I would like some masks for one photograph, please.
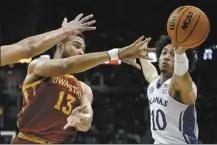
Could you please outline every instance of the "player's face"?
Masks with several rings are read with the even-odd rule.
[[[164,73],[172,73],[174,69],[174,46],[173,48],[172,44],[169,44],[165,46],[162,51],[159,59],[159,67],[161,72]]]
[[[66,41],[64,45],[65,47],[65,56],[68,57],[77,55],[81,55],[84,54],[85,45],[84,41],[81,37],[77,36],[69,36],[68,41]]]

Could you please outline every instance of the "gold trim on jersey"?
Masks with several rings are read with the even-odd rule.
[[[18,137],[29,141],[41,144],[53,144],[54,142],[41,138],[34,135],[25,134],[21,132],[19,132],[18,135]]]
[[[29,102],[28,93],[26,89],[24,88],[22,88],[23,95],[26,103],[28,104]]]
[[[76,79],[73,75],[67,74],[65,74],[65,77],[68,78],[75,78]]]
[[[33,97],[37,96],[36,95],[36,86],[34,86],[36,85],[32,86],[33,92]]]
[[[29,97],[28,99],[29,95],[27,91],[28,88],[32,87],[33,89],[33,96],[37,95],[36,94],[36,88],[35,90],[36,87],[35,86],[43,82],[41,81],[43,80],[39,80],[37,81],[26,85],[22,85],[22,90],[25,101],[28,105],[29,101]]]
[[[22,85],[22,88],[26,89],[37,85],[41,83],[42,81],[43,80],[39,80],[37,81],[26,85]]]

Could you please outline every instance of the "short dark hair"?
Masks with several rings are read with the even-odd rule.
[[[169,36],[167,35],[161,35],[159,39],[156,43],[155,45],[156,47],[156,54],[158,58],[160,57],[162,50],[165,46],[172,43],[172,42]],[[196,63],[198,59],[196,50],[194,49],[188,49],[186,52],[187,57],[189,61],[189,70],[188,70],[190,73],[194,71],[195,69]]]
[[[81,37],[85,42],[85,36],[81,33],[76,36]],[[66,43],[64,42],[68,41],[70,36],[66,37],[63,41],[62,39],[61,43]]]
[[[80,37],[85,41],[85,37],[81,32],[80,34],[76,35]]]

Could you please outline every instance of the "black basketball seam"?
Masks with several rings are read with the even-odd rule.
[[[183,6],[179,8],[176,13],[177,14],[180,9],[182,10],[178,13],[180,13],[185,7],[186,6]],[[167,31],[169,36],[171,37],[171,33],[170,32],[172,31]],[[184,7],[183,8],[183,9],[180,8]],[[170,16],[171,16],[171,15],[170,14]],[[175,39],[176,39],[176,38],[175,37]]]
[[[180,42],[176,41],[179,43],[182,43],[188,39],[194,30],[197,25],[198,22],[200,18],[201,12],[199,12],[199,15],[197,20],[194,26],[193,27],[193,28],[184,40]]]
[[[178,25],[183,15],[188,9],[193,8],[191,7],[187,8],[182,14],[181,16],[180,14],[180,18],[178,22],[175,30],[176,30],[175,35],[175,39],[177,43],[178,41],[177,40],[177,36],[178,26],[180,25]]]
[[[203,40],[206,35],[208,38],[209,33],[209,29],[206,34],[205,32],[205,36],[204,34],[203,37],[198,41],[192,44],[188,45],[183,45],[183,47],[194,45],[197,43],[198,43]]]

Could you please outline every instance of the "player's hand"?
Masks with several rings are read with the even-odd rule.
[[[151,58],[147,56],[147,51],[154,51],[157,49],[153,48],[149,48],[148,50],[148,44],[151,39],[152,38],[146,38],[143,42],[142,44],[144,44],[140,47],[145,48],[145,49],[140,52],[139,51],[138,58],[139,56],[140,58],[142,57],[143,59],[152,60]],[[122,61],[127,64],[131,65],[137,68],[137,69],[141,69],[141,67],[136,61],[136,59],[137,57],[129,57],[127,58],[123,58]]]
[[[172,41],[172,45],[173,45],[177,54],[181,54],[185,52],[187,49],[182,47],[183,46],[181,46],[177,44]]]
[[[84,31],[89,31],[94,30],[97,28],[95,27],[91,26],[97,22],[95,20],[91,20],[89,19],[93,18],[93,14],[87,16],[82,18],[83,14],[79,14],[75,19],[69,22],[67,22],[67,18],[64,18],[62,25],[63,28],[69,29],[72,33],[74,35],[76,35],[83,32]]]
[[[146,43],[150,41],[150,38],[143,40],[144,38],[144,36],[142,36],[133,43],[131,45],[124,47],[119,50],[119,58],[122,60],[126,58],[134,58],[132,59],[138,58],[142,58],[147,59],[147,57],[144,53],[143,55],[143,52],[148,51],[148,52],[157,50],[154,48],[149,48],[142,46]]]
[[[86,110],[87,106],[85,105],[81,106],[75,108],[67,119],[67,123],[63,128],[64,130],[70,127],[74,127],[78,126],[91,119],[92,121],[92,116],[88,114],[86,114],[82,113]]]

